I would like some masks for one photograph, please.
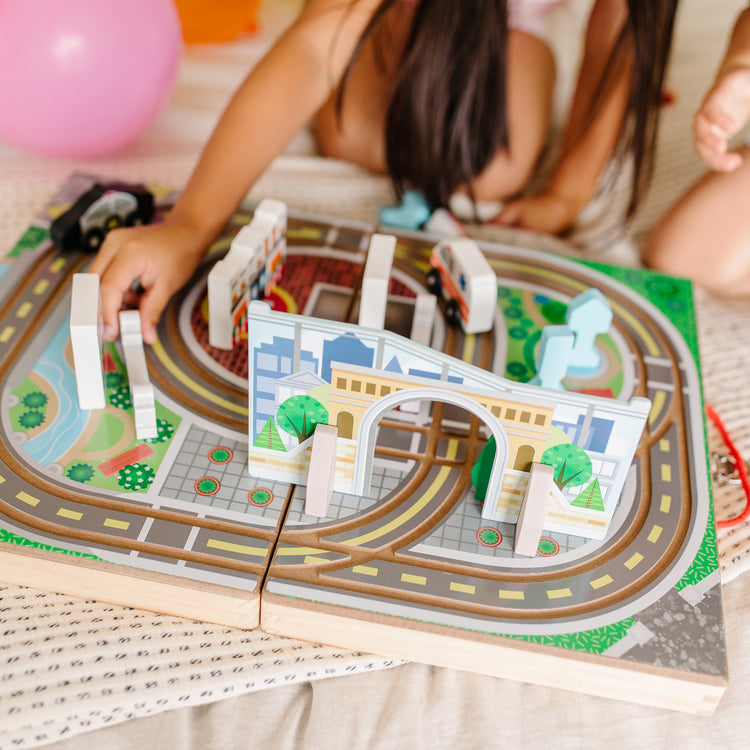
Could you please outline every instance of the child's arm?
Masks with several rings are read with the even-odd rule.
[[[140,300],[144,342],[153,343],[156,337],[156,324],[171,295],[190,279],[206,248],[224,226],[253,183],[322,104],[339,81],[361,33],[378,4],[378,0],[361,0],[351,3],[340,0],[308,0],[299,17],[239,87],[217,125],[184,191],[163,224],[110,231],[90,270],[100,274],[104,319],[108,338],[114,338],[118,332],[117,313],[123,301],[127,302],[131,285],[138,278],[145,291]]]
[[[496,218],[497,222],[547,233],[558,234],[571,226],[580,211],[593,195],[599,176],[610,158],[616,145],[627,106],[629,91],[631,60],[624,61],[614,72],[614,78],[592,119],[588,114],[612,49],[627,18],[627,3],[623,0],[596,0],[588,22],[584,52],[576,88],[562,142],[562,156],[542,194],[508,203]]]
[[[713,85],[706,95],[694,119],[693,128],[695,149],[705,162],[716,171],[733,171],[742,164],[742,156],[737,152],[728,152],[728,141],[744,127],[750,118],[750,7],[741,13],[736,22],[723,60],[720,66]]]

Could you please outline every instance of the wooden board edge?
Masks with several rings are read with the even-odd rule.
[[[0,580],[9,583],[165,614],[245,629],[258,628],[260,612],[260,597],[258,593],[246,592],[214,584],[204,583],[101,561],[77,557],[71,558],[63,554],[14,545],[0,545]]]
[[[701,715],[712,715],[727,687],[727,678],[684,673],[673,669],[660,669],[613,657],[599,656],[480,633],[297,599],[263,591],[261,606],[261,628],[264,632],[397,658],[593,695]]]

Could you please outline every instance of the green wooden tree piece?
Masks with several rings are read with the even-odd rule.
[[[494,436],[490,436],[473,467],[471,473],[471,478],[475,488],[474,497],[481,502],[484,502],[489,481],[496,453],[496,445]]]

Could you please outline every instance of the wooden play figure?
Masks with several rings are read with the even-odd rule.
[[[380,207],[379,220],[381,224],[398,228],[415,230],[420,228],[430,217],[430,207],[422,193],[415,190],[406,190],[403,195],[400,204]]]
[[[542,330],[536,360],[537,375],[528,382],[533,385],[538,385],[546,388],[563,389],[562,381],[568,369],[575,338],[574,334],[567,325],[548,325]]]

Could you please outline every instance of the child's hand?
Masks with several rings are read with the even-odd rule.
[[[567,229],[574,223],[578,210],[573,202],[555,193],[544,193],[537,196],[522,198],[506,204],[497,216],[493,219],[492,223],[521,228],[536,232],[556,235],[561,233]]]
[[[706,96],[694,119],[693,128],[695,149],[704,161],[715,170],[727,172],[736,170],[742,164],[742,158],[738,153],[728,151],[728,140],[742,129],[750,117],[750,67],[737,67],[721,75]]]
[[[202,256],[204,247],[196,244],[195,232],[189,227],[169,220],[162,223],[139,227],[116,229],[108,233],[89,271],[101,275],[101,291],[105,333],[108,340],[115,340],[119,331],[119,311],[123,304],[130,305],[137,303],[140,310],[143,341],[152,345],[156,340],[156,325],[171,296],[190,279]],[[130,289],[137,280],[144,291],[140,295]]]

